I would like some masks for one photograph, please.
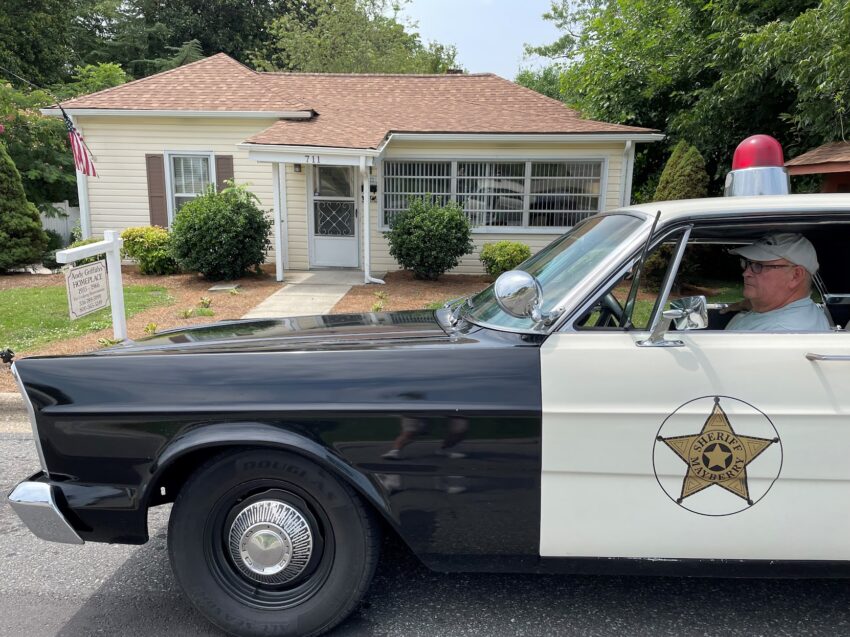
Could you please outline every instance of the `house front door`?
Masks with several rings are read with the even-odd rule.
[[[359,263],[358,242],[357,206],[354,169],[346,166],[315,166],[312,175],[312,206],[310,223],[311,265],[330,267],[357,267]]]

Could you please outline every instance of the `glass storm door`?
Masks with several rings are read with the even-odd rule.
[[[313,172],[313,205],[310,231],[312,244],[311,265],[335,267],[355,267],[359,266],[357,215],[353,168],[338,166],[315,166]]]

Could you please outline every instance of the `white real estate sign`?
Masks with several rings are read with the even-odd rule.
[[[66,285],[69,304],[70,318],[74,320],[91,313],[109,306],[109,290],[107,276],[107,269],[105,261],[100,260],[93,263],[69,268],[65,270]]]

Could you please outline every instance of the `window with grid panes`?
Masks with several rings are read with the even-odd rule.
[[[414,197],[432,196],[441,206],[451,200],[451,162],[443,161],[427,162],[392,161],[384,163],[383,180],[383,224],[389,226],[394,216],[400,211],[407,209],[409,200]]]
[[[531,162],[528,226],[533,227],[562,227],[573,226],[579,221],[600,211],[600,198],[602,162]]]
[[[210,159],[208,155],[171,155],[171,178],[173,198],[173,208],[175,215],[181,206],[197,196],[204,193],[211,182]]]
[[[475,227],[568,227],[601,210],[602,161],[583,161],[551,161],[543,162],[509,161],[498,162],[446,161],[438,162],[390,161],[384,162],[384,222],[386,226],[398,211],[406,209],[410,196],[433,195],[441,204],[452,199],[460,204]]]

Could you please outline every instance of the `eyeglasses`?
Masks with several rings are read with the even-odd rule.
[[[758,275],[765,269],[771,269],[788,268],[799,267],[794,264],[766,264],[759,262],[753,261],[743,258],[740,259],[740,265],[743,272],[749,267],[752,273]]]

